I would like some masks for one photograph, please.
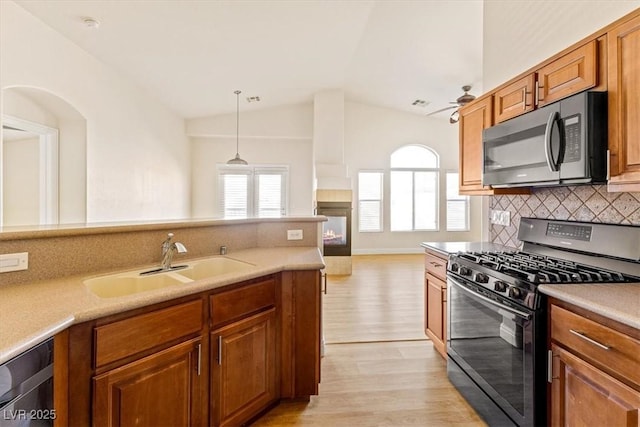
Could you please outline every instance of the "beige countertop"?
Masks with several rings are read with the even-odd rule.
[[[276,247],[249,249],[228,253],[226,257],[250,263],[254,267],[239,273],[229,273],[184,284],[174,285],[157,290],[144,292],[126,296],[110,298],[100,298],[89,291],[83,283],[84,279],[95,276],[75,276],[57,280],[28,284],[0,286],[0,364],[74,324],[208,290],[269,274],[287,270],[312,270],[324,268],[324,262],[317,247]],[[127,270],[140,270],[157,265],[133,267]],[[195,261],[191,259],[184,262]]]
[[[563,301],[591,311],[640,330],[640,283],[622,284],[548,284],[539,285],[538,289],[543,293]]]

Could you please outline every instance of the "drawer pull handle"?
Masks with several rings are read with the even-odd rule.
[[[222,335],[219,335],[218,338],[218,365],[222,365]]]
[[[580,332],[570,329],[570,333],[571,333],[592,344],[595,345],[600,348],[607,351],[611,349],[611,347],[605,345],[591,338]]]
[[[430,264],[437,268],[442,267],[442,264],[440,264],[436,262],[430,262]]]

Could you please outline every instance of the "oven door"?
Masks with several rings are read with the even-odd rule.
[[[534,421],[533,407],[535,398],[534,393],[534,362],[533,358],[534,342],[533,318],[535,313],[524,308],[513,308],[495,300],[495,296],[488,290],[449,275],[447,282],[448,286],[448,327],[447,352],[449,357],[466,376],[473,380],[474,387],[481,389],[480,397],[486,401],[486,395],[496,405],[517,425],[533,425]],[[492,418],[491,425],[507,425],[502,422],[495,422]],[[498,411],[495,406],[488,409],[489,413]],[[475,407],[474,402],[469,402],[483,415],[482,408]],[[463,395],[468,396],[460,390]]]

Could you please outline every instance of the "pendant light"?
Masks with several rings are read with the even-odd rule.
[[[242,91],[236,90],[234,92],[237,98],[236,121],[236,153],[235,157],[227,162],[227,164],[232,165],[248,165],[248,162],[242,159],[239,154],[239,96]]]

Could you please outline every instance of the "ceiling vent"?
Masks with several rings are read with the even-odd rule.
[[[247,97],[246,99],[248,103],[257,102],[261,101],[259,96],[253,96],[251,97]]]
[[[413,101],[412,106],[423,107],[427,106],[430,102],[425,100],[419,99],[415,99],[417,100]]]

